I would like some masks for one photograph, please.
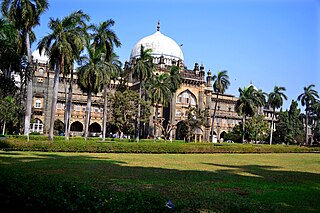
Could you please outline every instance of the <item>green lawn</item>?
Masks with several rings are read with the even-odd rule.
[[[175,209],[179,212],[207,211],[248,212],[320,212],[320,155],[316,153],[258,154],[137,154],[85,153],[30,152],[8,152],[0,151],[0,178],[7,191],[10,191],[11,182],[19,181],[23,182],[12,186],[18,188],[19,184],[23,185],[24,181],[30,185],[30,180],[51,183],[66,182],[71,185],[84,186],[95,191],[118,194],[122,194],[140,192],[142,197],[150,195],[159,199],[159,203],[164,206],[166,199],[170,199],[175,205]],[[136,198],[134,194],[131,202],[138,204],[147,198]],[[14,203],[9,197],[3,202]],[[101,202],[112,203],[110,198]],[[11,198],[16,198],[11,190]],[[45,192],[47,186],[41,186]],[[140,211],[135,208],[132,212]],[[29,188],[24,186],[26,191]]]

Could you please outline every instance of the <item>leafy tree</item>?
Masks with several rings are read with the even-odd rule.
[[[243,126],[242,133],[242,143],[244,143],[245,139],[245,129],[246,117],[255,115],[257,112],[258,107],[264,106],[263,105],[263,101],[261,96],[257,94],[257,90],[254,89],[254,86],[250,85],[249,87],[244,87],[244,89],[239,88],[239,90],[240,96],[236,103],[235,108],[236,112],[240,115],[242,115],[242,128]]]
[[[135,92],[128,89],[129,90],[123,91],[125,92],[116,91],[112,97],[112,122],[117,127],[121,134],[119,135],[126,134],[132,134],[134,131],[134,119],[137,111],[138,99],[138,94]]]
[[[276,112],[278,121],[276,130],[274,133],[274,141],[278,143],[284,143],[282,142],[288,143],[295,144],[293,143],[301,142],[303,139],[303,123],[301,122],[300,115],[300,109],[298,108],[298,104],[297,102],[292,100],[289,110],[284,111]]]
[[[147,81],[151,79],[152,79],[154,66],[152,60],[151,54],[152,50],[150,49],[145,49],[143,45],[141,45],[139,58],[137,58],[135,64],[133,64],[133,77],[134,77],[139,80],[139,100],[143,99],[142,98],[142,87],[145,83]],[[137,127],[136,140],[139,141],[140,133],[140,125],[141,109],[141,105],[139,102],[138,106],[138,110],[139,112],[137,118]]]
[[[273,111],[271,125],[270,142],[270,146],[272,143],[272,138],[273,134],[274,126],[275,110],[279,108],[283,105],[283,99],[287,100],[287,96],[282,92],[286,90],[285,87],[281,87],[275,86],[273,92],[271,92],[268,96],[268,100],[269,104]]]
[[[18,117],[17,116],[19,112],[20,108],[19,107],[16,103],[14,98],[12,96],[8,96],[1,100],[0,101],[0,120],[2,124],[2,134],[5,134],[6,126],[7,123],[12,122],[14,126],[15,125],[16,125],[18,121]]]
[[[186,138],[187,138],[187,142],[190,142],[192,138],[197,130],[201,129],[201,126],[205,124],[205,114],[206,114],[205,110],[198,109],[194,107],[189,106],[189,108],[187,112],[187,119],[184,121]]]
[[[7,18],[20,32],[22,36],[25,40],[26,55],[28,60],[27,69],[25,70],[30,71],[31,69],[31,78],[27,78],[27,93],[25,114],[24,133],[25,135],[29,135],[29,131],[30,125],[32,101],[33,96],[32,91],[32,76],[33,72],[32,67],[31,44],[32,39],[30,35],[32,30],[35,26],[39,25],[40,17],[48,8],[49,5],[47,0],[3,0],[1,5],[1,9],[3,16]]]
[[[19,31],[10,23],[7,20],[0,18],[0,70],[2,71],[2,75],[4,79],[9,79],[11,76],[12,71],[14,71],[18,72],[20,69],[20,57],[21,59],[20,52],[21,51],[20,38]]]
[[[65,69],[65,64],[70,65],[70,62],[75,59],[74,55],[79,55],[79,44],[83,44],[83,37],[85,37],[83,29],[85,23],[89,20],[89,16],[85,14],[81,11],[77,11],[64,18],[61,21],[58,17],[57,19],[50,18],[49,27],[52,32],[46,36],[39,42],[38,46],[40,54],[44,49],[45,54],[49,56],[50,68],[55,70],[51,111],[50,121],[49,136],[49,140],[53,140],[53,135],[55,115],[59,83],[59,76],[61,72]]]
[[[106,68],[104,61],[105,54],[95,49],[95,47],[91,46],[90,47],[88,43],[87,49],[88,55],[82,57],[82,65],[78,69],[78,85],[81,90],[85,93],[87,93],[87,102],[86,113],[85,126],[84,135],[85,139],[87,139],[89,131],[90,120],[91,112],[91,100],[92,94],[96,94],[102,90],[104,75]]]
[[[213,134],[214,136],[214,123],[216,112],[217,104],[219,100],[218,98],[220,94],[224,94],[225,90],[228,89],[229,85],[230,85],[229,78],[227,71],[218,71],[218,74],[213,76],[213,81],[214,81],[213,85],[213,89],[216,94],[216,98],[214,110],[212,120],[211,136],[212,134],[211,142],[215,142],[212,140],[214,139]]]
[[[269,130],[269,126],[268,122],[264,120],[264,115],[260,114],[261,115],[254,115],[250,120],[249,118],[245,124],[247,126],[245,127],[248,137],[250,140],[254,140],[255,144],[258,140],[264,140],[265,137]]]
[[[314,89],[312,89],[316,86],[313,84],[310,85],[304,88],[304,92],[298,96],[298,101],[301,101],[302,106],[305,106],[306,117],[305,118],[305,143],[308,144],[308,120],[310,116],[309,114],[311,110],[312,105],[315,103],[317,98],[319,98],[319,96],[318,92]]]

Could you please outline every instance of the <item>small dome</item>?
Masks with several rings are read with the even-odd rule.
[[[141,46],[142,45],[147,49],[152,49],[152,53],[151,54],[154,58],[158,58],[162,56],[166,59],[170,59],[167,62],[165,59],[165,63],[171,65],[171,61],[173,60],[177,61],[179,60],[183,61],[184,59],[182,51],[179,45],[172,39],[164,35],[158,30],[157,32],[149,36],[143,38],[139,41],[136,44],[132,50],[131,53],[130,59],[137,58],[140,56],[140,52]]]
[[[46,55],[45,54],[43,50],[41,55],[40,56],[39,49],[37,49],[32,53],[33,61],[34,61],[38,60],[39,63],[45,63],[49,62],[49,57]]]

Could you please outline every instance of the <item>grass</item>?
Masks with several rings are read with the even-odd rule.
[[[93,211],[122,212],[164,212],[170,210],[164,207],[167,198],[174,203],[177,212],[221,211],[226,212],[320,212],[320,165],[319,154],[313,153],[304,154],[300,153],[248,154],[132,154],[98,153],[10,152],[0,151],[0,185],[11,197],[2,200],[3,204],[14,204],[14,199],[24,200],[25,196],[29,198],[28,202],[32,203],[32,194],[39,194],[33,196],[36,201],[34,205],[40,205],[39,202],[45,197],[49,197],[55,201],[51,204],[42,204],[47,211],[56,209],[61,210],[63,202],[77,210],[77,202],[81,206]],[[65,190],[59,191],[57,185]],[[81,195],[86,195],[88,199],[84,199]],[[88,200],[93,201],[85,205]]]

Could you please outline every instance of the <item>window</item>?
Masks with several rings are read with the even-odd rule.
[[[86,107],[84,105],[82,108],[83,113],[84,112],[86,112]]]
[[[80,111],[80,105],[75,105],[75,109],[76,111]]]
[[[39,76],[40,75],[43,75],[44,71],[41,67],[38,71]]]
[[[180,117],[181,115],[181,111],[180,110],[176,110],[176,116]]]
[[[195,96],[189,91],[187,90],[183,92],[178,95],[177,99],[177,103],[190,104],[193,106],[197,105],[196,104],[196,100]]]
[[[41,100],[39,99],[38,98],[35,102],[35,108],[41,108]]]

